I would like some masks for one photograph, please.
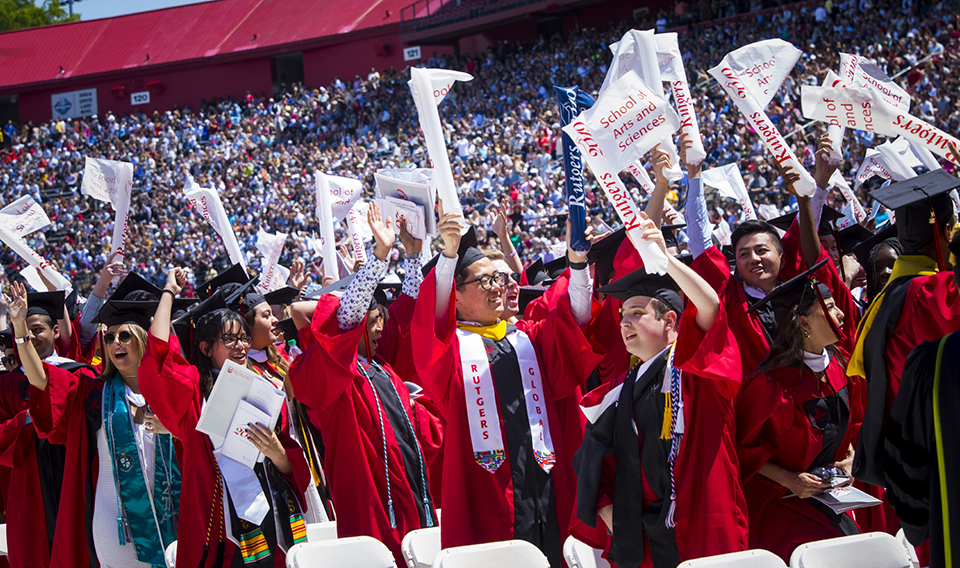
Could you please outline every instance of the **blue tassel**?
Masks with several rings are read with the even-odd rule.
[[[424,498],[423,502],[425,507],[427,528],[435,526],[434,525],[432,516],[430,510],[430,505],[428,500]]]
[[[120,546],[125,546],[126,542],[125,535],[126,531],[124,529],[124,522],[122,518],[118,516],[117,520],[118,526],[118,530],[119,542]]]
[[[391,529],[395,529],[397,525],[396,524],[392,498],[388,502],[388,512]]]

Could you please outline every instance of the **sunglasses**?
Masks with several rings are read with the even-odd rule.
[[[103,335],[105,345],[112,345],[117,338],[121,343],[126,344],[131,341],[133,336],[131,332],[127,331],[123,331],[118,334],[113,332],[108,332]]]

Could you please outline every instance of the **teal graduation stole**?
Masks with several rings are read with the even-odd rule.
[[[177,521],[180,487],[180,474],[177,463],[172,436],[168,434],[155,434],[154,488],[147,488],[132,425],[129,403],[126,398],[126,386],[118,372],[103,387],[103,418],[109,451],[113,461],[114,484],[117,491],[118,505],[118,531],[120,544],[134,543],[138,560],[162,568],[166,567],[164,556],[165,547],[177,539]]]

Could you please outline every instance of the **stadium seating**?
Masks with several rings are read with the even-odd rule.
[[[443,550],[437,555],[434,561],[433,568],[488,568],[492,567],[527,568],[549,568],[549,562],[539,549],[532,544],[522,540],[510,540],[469,546],[455,547]]]
[[[424,529],[414,530],[405,535],[401,544],[404,559],[408,568],[430,568],[441,548],[440,533],[440,527],[435,527]]]
[[[365,536],[347,538],[297,544],[288,551],[286,558],[286,568],[397,568],[392,554],[386,546],[376,539]]]
[[[609,563],[601,557],[603,551],[591,547],[575,538],[571,536],[564,542],[563,554],[569,568],[609,568]]]
[[[829,568],[833,567],[854,568],[912,568],[913,563],[906,550],[896,538],[886,533],[872,532],[863,534],[811,542],[800,546],[792,553],[790,564],[790,568]]]
[[[739,552],[708,557],[687,561],[680,564],[677,568],[787,568],[779,557],[766,550],[749,550]]]

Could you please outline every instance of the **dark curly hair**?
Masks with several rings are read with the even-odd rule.
[[[200,317],[195,326],[191,363],[197,367],[200,378],[200,386],[205,397],[209,395],[215,382],[215,375],[212,360],[199,349],[201,342],[214,343],[225,333],[238,328],[243,333],[249,335],[249,327],[242,316],[227,308],[220,308]]]

